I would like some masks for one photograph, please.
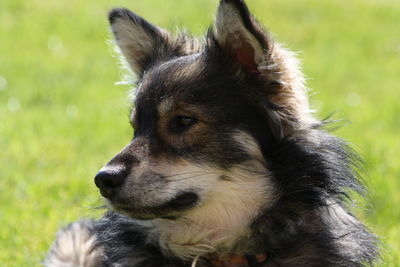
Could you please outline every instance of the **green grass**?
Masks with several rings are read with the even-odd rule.
[[[93,209],[101,201],[92,179],[97,170],[122,148],[132,135],[128,123],[126,93],[128,88],[114,85],[120,76],[117,62],[106,42],[109,37],[106,13],[111,6],[127,6],[151,21],[168,29],[184,26],[196,34],[202,33],[211,22],[218,1],[214,0],[135,1],[77,0],[64,1],[36,0],[1,0],[0,5],[0,247],[0,262],[2,266],[38,266],[60,226],[82,217],[99,216],[100,212]],[[248,0],[249,6],[279,40],[300,54],[312,93],[312,103],[321,118],[335,111],[335,117],[351,122],[336,133],[352,142],[366,162],[366,180],[370,188],[369,203],[357,212],[380,237],[383,243],[383,266],[400,266],[400,155],[400,103],[400,23],[400,2],[395,0],[297,0]]]

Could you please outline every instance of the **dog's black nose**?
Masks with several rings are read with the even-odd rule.
[[[123,172],[113,172],[101,171],[95,176],[94,180],[96,185],[100,190],[101,195],[106,198],[111,199],[114,197],[119,187],[124,183],[126,176],[127,175]]]

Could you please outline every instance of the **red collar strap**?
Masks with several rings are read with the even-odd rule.
[[[260,267],[264,263],[267,261],[267,256],[264,252],[263,254],[241,256],[233,254],[228,254],[222,255],[212,254],[209,256],[209,260],[211,264],[212,267]]]

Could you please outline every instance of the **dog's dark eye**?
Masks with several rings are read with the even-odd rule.
[[[175,133],[179,133],[183,132],[187,130],[197,122],[197,119],[191,117],[185,116],[175,116],[172,120],[170,126],[170,130]]]

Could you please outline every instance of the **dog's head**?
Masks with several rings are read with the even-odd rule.
[[[302,76],[296,61],[290,52],[281,48],[251,15],[242,0],[222,0],[217,13],[215,24],[202,41],[183,35],[174,36],[164,30],[153,25],[126,9],[113,9],[109,16],[113,33],[122,55],[138,78],[134,108],[130,118],[135,134],[130,143],[97,174],[95,181],[101,192],[114,209],[131,217],[141,219],[164,218],[177,218],[200,211],[216,218],[214,224],[220,226],[222,217],[231,217],[226,220],[245,222],[247,218],[254,218],[260,208],[272,205],[276,195],[275,185],[271,179],[266,156],[271,145],[292,132],[315,123],[308,105]]]

